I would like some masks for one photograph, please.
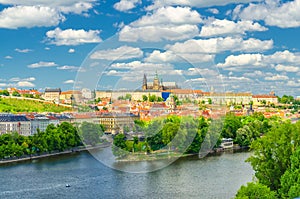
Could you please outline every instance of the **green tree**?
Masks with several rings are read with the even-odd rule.
[[[251,163],[252,166],[255,171],[255,175],[259,181],[261,183],[271,188],[271,190],[277,190],[281,187],[280,180],[281,177],[290,166],[290,157],[293,152],[299,146],[300,140],[300,125],[299,121],[295,126],[288,121],[277,125],[271,128],[269,132],[263,137],[252,142],[251,147],[253,150],[253,154],[247,161]]]
[[[279,191],[281,195],[281,198],[295,198],[300,196],[300,147],[298,147],[296,151],[291,157],[291,167],[282,175],[281,180],[281,187]]]
[[[149,101],[152,102],[158,101],[157,100],[157,96],[155,95],[150,95],[149,97]]]
[[[221,134],[223,138],[231,138],[235,139],[236,137],[236,133],[238,129],[242,127],[242,125],[241,118],[231,113],[230,113],[226,115],[225,118]]]
[[[5,96],[9,96],[10,95],[8,91],[7,90],[3,90],[0,94]]]
[[[79,130],[80,134],[82,138],[84,144],[89,145],[93,145],[93,146],[97,144],[98,143],[100,143],[101,139],[100,139],[103,134],[103,130],[101,126],[100,125],[86,122],[84,122],[80,125]]]
[[[235,198],[238,199],[277,199],[276,194],[275,192],[270,190],[270,188],[265,185],[259,183],[255,183],[251,182],[252,183],[247,183],[247,186],[242,186],[238,191]]]
[[[14,91],[12,94],[12,96],[18,97],[22,96],[18,93],[20,92]]]
[[[199,153],[202,143],[207,133],[208,128],[208,124],[204,117],[200,117],[198,121],[198,126],[196,135],[192,134],[193,137],[192,136],[193,140],[191,144],[190,144],[186,152],[189,153]],[[187,134],[190,136],[191,134]]]
[[[208,98],[208,104],[212,104],[212,99],[210,98]]]
[[[147,101],[148,101],[148,97],[146,95],[142,95],[142,98],[144,102]]]
[[[119,134],[115,136],[113,140],[112,151],[115,156],[119,157],[123,157],[127,155],[128,153],[128,151],[126,151],[127,146],[130,151],[130,146],[129,148],[128,143],[126,146],[126,136],[123,134]],[[132,145],[131,147],[133,147]]]
[[[126,94],[125,97],[125,99],[131,101],[132,97],[132,95],[130,94]]]

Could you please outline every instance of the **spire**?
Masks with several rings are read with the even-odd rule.
[[[146,74],[144,74],[143,81],[142,90],[145,90],[143,91],[147,90],[147,79]]]
[[[143,85],[146,85],[147,83],[147,79],[146,74],[144,74],[143,81]]]
[[[156,69],[156,71],[155,78],[153,79],[158,79],[158,74]]]

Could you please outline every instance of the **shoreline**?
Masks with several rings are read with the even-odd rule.
[[[151,161],[162,160],[176,158],[180,158],[198,155],[201,158],[203,158],[210,155],[216,155],[221,154],[227,152],[234,152],[232,153],[246,151],[250,149],[250,147],[238,147],[236,146],[232,148],[217,148],[201,153],[189,153],[185,154],[173,152],[168,153],[166,152],[161,153],[145,154],[130,154],[129,156],[122,158],[116,158],[116,161],[119,162],[134,162]]]
[[[101,148],[105,148],[111,146],[111,143],[103,143],[105,144],[101,144],[94,146],[90,146],[82,148],[75,148],[60,152],[49,153],[40,155],[35,155],[27,157],[12,159],[4,160],[0,160],[0,165],[14,163],[26,161],[40,159],[44,158],[57,156],[69,154],[78,153],[85,151],[87,151]]]

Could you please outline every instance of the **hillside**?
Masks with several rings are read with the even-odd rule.
[[[27,112],[55,112],[57,113],[72,110],[69,108],[60,106],[53,104],[36,101],[26,100],[26,99],[6,98],[1,98],[0,96],[0,112],[14,113]]]

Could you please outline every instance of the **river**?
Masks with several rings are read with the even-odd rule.
[[[210,198],[225,199],[232,198],[241,185],[246,183],[252,180],[254,172],[249,164],[244,162],[250,154],[245,152],[239,153],[233,153],[227,152],[217,155],[207,157],[200,159],[196,156],[185,157],[179,159],[162,169],[156,171],[145,173],[130,173],[121,171],[108,167],[97,160],[88,152],[80,152],[82,153],[52,157],[30,161],[8,164],[0,166],[0,198],[53,198],[57,199],[70,198],[178,198],[201,198],[206,199]],[[156,162],[143,162],[142,164],[146,167]],[[105,153],[105,149],[96,153]],[[132,165],[142,163],[129,163]],[[121,163],[120,167],[127,163]],[[67,183],[71,187],[66,187]]]

